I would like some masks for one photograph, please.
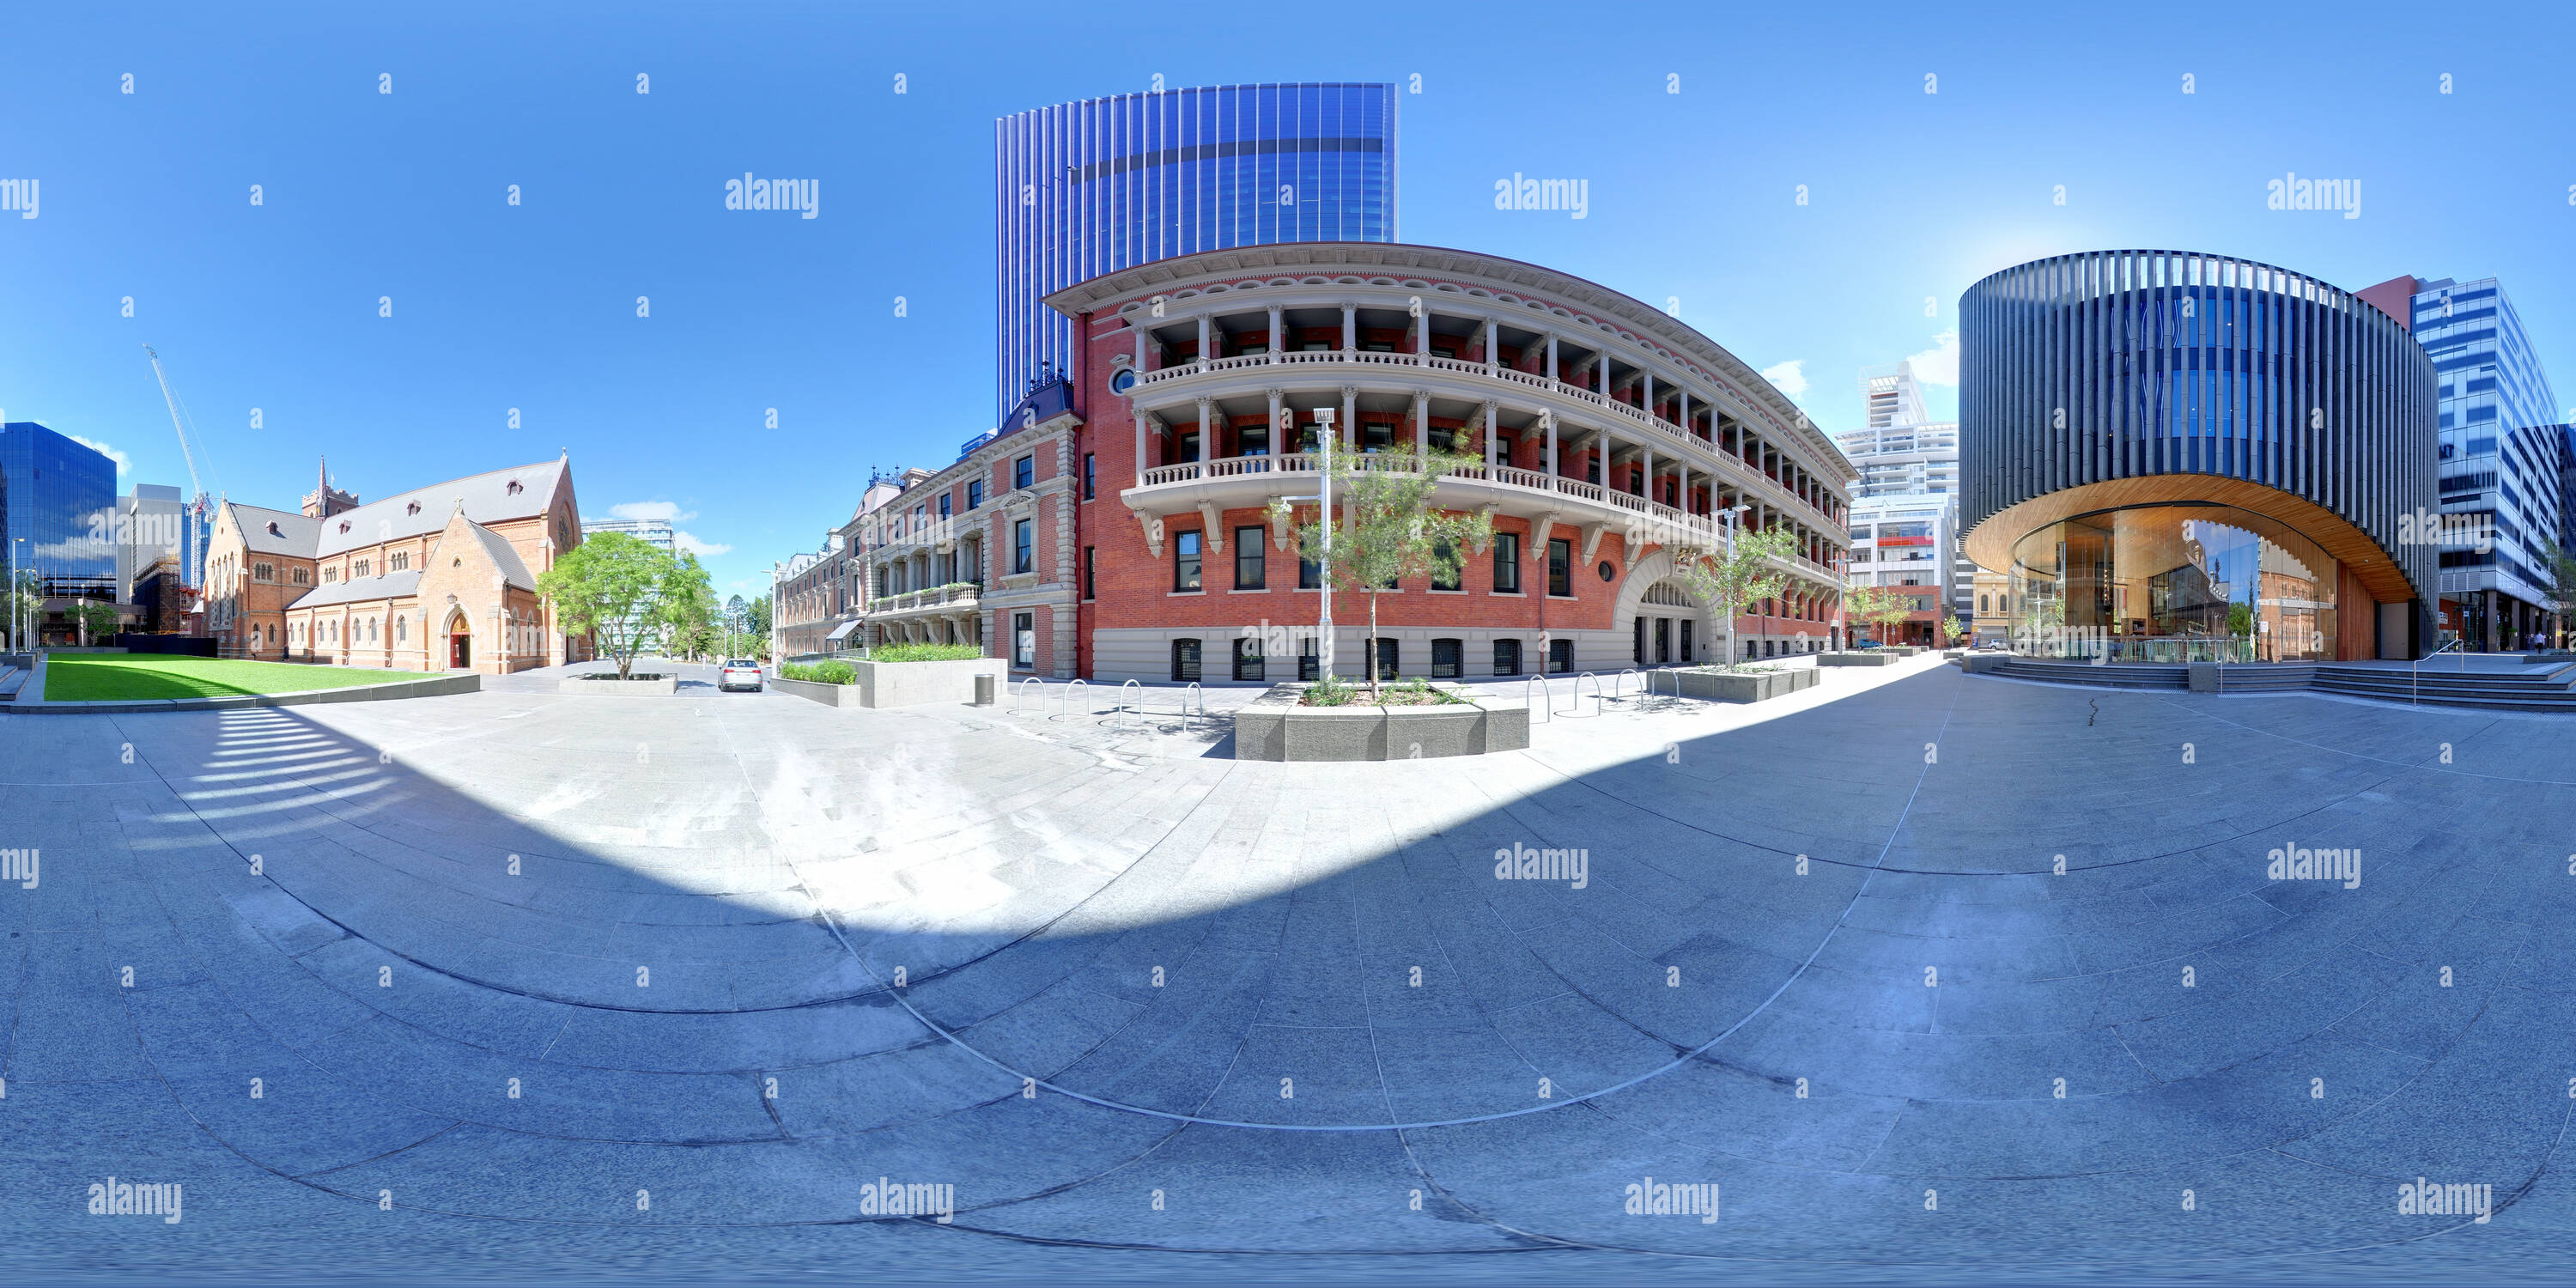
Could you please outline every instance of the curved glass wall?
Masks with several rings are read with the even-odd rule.
[[[2329,661],[2335,658],[2335,598],[2338,564],[2304,536],[2276,521],[2241,509],[2214,505],[2168,505],[2118,509],[2077,516],[2027,534],[2015,544],[2007,583],[2012,646],[2017,653],[2045,657],[2160,662],[2203,661]]]

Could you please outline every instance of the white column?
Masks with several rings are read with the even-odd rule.
[[[1281,306],[1273,304],[1268,311],[1268,356],[1271,363],[1277,363],[1283,360],[1283,310]]]
[[[1484,324],[1482,346],[1485,364],[1490,372],[1499,366],[1498,342],[1499,338],[1499,324],[1489,317]]]
[[[1356,417],[1356,405],[1357,387],[1344,385],[1341,390],[1342,400],[1340,424],[1327,429],[1336,435],[1346,450],[1355,452],[1359,450],[1359,429]]]
[[[1213,434],[1212,411],[1213,398],[1202,397],[1197,400],[1199,430],[1198,439],[1194,460],[1202,463],[1209,459]]]
[[[1691,501],[1690,482],[1686,458],[1676,459],[1677,487],[1676,507],[1686,515],[1691,513],[1689,508]]]
[[[1343,303],[1342,308],[1342,349],[1346,352],[1355,351],[1357,347],[1356,328],[1356,306],[1352,303]]]
[[[1656,500],[1654,461],[1651,440],[1642,444],[1642,461],[1644,476],[1642,489],[1644,497],[1651,506]]]
[[[1203,363],[1212,360],[1213,356],[1210,349],[1212,329],[1210,316],[1203,314],[1198,318],[1198,360]]]
[[[1487,471],[1487,480],[1491,482],[1498,457],[1498,403],[1488,400],[1484,407],[1484,461]]]
[[[1270,426],[1271,452],[1274,457],[1293,448],[1294,426],[1282,430],[1282,413],[1284,390],[1274,388],[1267,391],[1268,407],[1266,423]]]
[[[1641,406],[1650,419],[1654,417],[1656,403],[1654,379],[1650,370],[1642,375],[1642,391]]]
[[[1546,338],[1546,375],[1551,384],[1559,380],[1558,354],[1558,337],[1551,332]]]
[[[1428,398],[1427,391],[1416,390],[1414,400],[1414,436],[1417,455],[1427,455],[1429,448],[1427,416],[1428,410]]]
[[[1156,369],[1159,345],[1149,329],[1139,324],[1136,329],[1135,351],[1132,356],[1134,368],[1141,375]]]
[[[1679,424],[1685,433],[1691,433],[1691,410],[1687,387],[1677,389],[1679,420]]]
[[[1558,429],[1551,413],[1542,412],[1545,431],[1545,469],[1553,481],[1560,473],[1558,437]],[[1555,485],[1552,480],[1550,485],[1552,489]]]
[[[1146,467],[1148,414],[1140,411],[1134,414],[1134,452],[1133,461],[1135,481],[1134,486],[1143,486]]]

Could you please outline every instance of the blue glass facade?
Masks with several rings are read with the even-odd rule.
[[[1101,274],[1192,252],[1295,241],[1394,242],[1397,238],[1397,99],[1394,85],[1369,83],[1286,83],[1194,88],[1100,98],[1034,110],[996,121],[997,416],[1013,407],[1047,371],[1062,375],[1073,352],[1072,323],[1043,305],[1046,295]]]
[[[103,454],[35,422],[11,422],[0,426],[0,482],[7,490],[5,538],[20,570],[33,572],[41,594],[115,600],[116,557],[112,537],[116,502],[114,462]]]
[[[2441,592],[2451,624],[2473,651],[2517,649],[2549,618],[2551,550],[2564,525],[2558,451],[2563,416],[2521,320],[2495,278],[2467,282],[2443,279],[2421,283],[2412,298],[2412,331],[2433,361],[2439,383],[2441,511],[2491,525],[2491,537],[2483,541],[2453,540],[2441,552]]]

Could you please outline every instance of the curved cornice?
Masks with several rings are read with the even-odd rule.
[[[1044,303],[1069,317],[1141,300],[1174,284],[1243,277],[1294,276],[1284,286],[1402,287],[1406,276],[1468,279],[1500,289],[1485,302],[1545,313],[1550,326],[1579,334],[1587,327],[1599,328],[1685,367],[1697,365],[1697,373],[1774,418],[1810,448],[1827,468],[1840,468],[1846,480],[1858,477],[1838,448],[1785,394],[1721,345],[1660,310],[1610,288],[1568,274],[1508,258],[1447,248],[1395,243],[1305,242],[1273,244],[1177,256],[1097,276],[1048,295]],[[1371,282],[1371,276],[1391,277],[1393,282]]]

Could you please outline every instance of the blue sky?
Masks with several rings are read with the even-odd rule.
[[[674,515],[731,592],[765,589],[767,567],[847,516],[871,466],[943,465],[990,417],[992,119],[1027,107],[1166,84],[1422,78],[1401,100],[1403,239],[1512,255],[1682,308],[1682,317],[1785,385],[1828,430],[1856,422],[1858,367],[1927,353],[1936,378],[1960,291],[1983,274],[2043,254],[2123,245],[2208,250],[2275,262],[2354,289],[2398,275],[2502,278],[2566,400],[2576,385],[2576,128],[2563,68],[2576,23],[2565,8],[2318,5],[2275,16],[2256,6],[1774,6],[1376,7],[1346,19],[1325,12],[1152,6],[503,5],[19,5],[0,12],[0,177],[40,180],[40,217],[0,216],[0,411],[114,447],[131,483],[187,481],[142,345],[159,349],[212,460],[209,482],[241,501],[293,507],[327,451],[337,485],[369,498],[570,450],[585,511]],[[819,180],[819,218],[725,212],[722,182],[744,172]],[[1493,209],[1493,181],[1514,173],[1588,180],[1589,217]],[[2361,182],[2361,217],[2266,209],[2265,183],[2288,173]],[[1933,410],[1949,414],[1955,387],[1932,385]]]

